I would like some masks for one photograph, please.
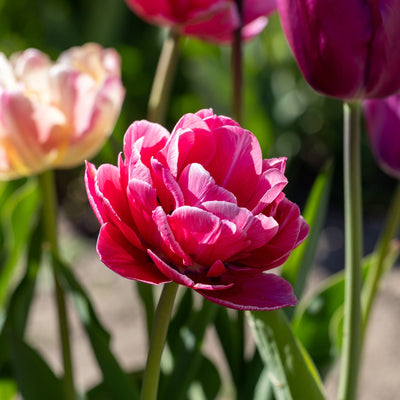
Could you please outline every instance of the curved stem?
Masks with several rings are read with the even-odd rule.
[[[69,329],[64,292],[60,284],[57,268],[55,262],[52,262],[54,283],[58,314],[59,332],[62,350],[64,373],[64,395],[66,400],[73,400],[75,397],[71,352],[69,336]],[[38,176],[40,189],[41,189],[43,206],[42,217],[44,222],[45,238],[45,244],[49,247],[50,255],[58,257],[59,252],[58,248],[57,225],[57,206],[53,171],[49,170],[44,172]]]
[[[341,371],[339,385],[339,400],[351,400],[356,398],[360,359],[361,347],[361,301],[360,297],[361,287],[362,230],[362,206],[361,183],[360,152],[360,102],[344,103],[344,182],[345,228],[345,289],[343,335]]]
[[[179,54],[179,35],[176,31],[171,30],[164,42],[154,78],[149,100],[148,109],[148,120],[162,124],[165,118],[166,108],[169,98],[171,88]]]
[[[156,400],[157,398],[158,387],[160,371],[160,363],[165,343],[170,319],[178,287],[176,283],[172,282],[164,285],[163,290],[158,303],[154,319],[148,356],[145,369],[141,396],[141,400]]]
[[[389,250],[391,240],[395,235],[399,228],[400,222],[400,181],[398,184],[388,212],[384,229],[376,247],[375,252],[377,255],[377,259],[366,279],[363,290],[363,333],[365,334],[366,329],[373,304],[380,280],[384,271],[385,260]]]

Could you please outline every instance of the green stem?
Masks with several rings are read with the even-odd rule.
[[[345,222],[345,289],[342,358],[338,400],[352,400],[356,398],[361,348],[361,303],[360,296],[362,279],[361,274],[362,244],[362,206],[361,183],[360,152],[360,123],[361,109],[359,102],[344,103],[344,200]]]
[[[366,279],[363,289],[362,297],[363,303],[363,333],[365,336],[365,332],[373,304],[380,280],[384,271],[385,261],[387,255],[389,251],[390,243],[392,239],[396,234],[399,228],[400,222],[400,181],[398,184],[388,212],[384,228],[375,250],[375,254],[377,254],[377,259]]]
[[[141,400],[157,400],[158,387],[160,372],[160,363],[165,343],[170,319],[178,287],[176,283],[172,282],[164,285],[163,291],[159,300],[155,314],[146,366],[145,368],[141,396]]]
[[[243,60],[242,37],[242,30],[241,26],[234,31],[233,37],[231,58],[232,78],[232,115],[235,120],[240,124],[242,124],[243,110]]]
[[[148,120],[162,124],[163,124],[172,84],[177,64],[179,52],[179,35],[176,31],[171,30],[164,42],[154,78],[149,100],[148,109]]]
[[[56,263],[53,260],[52,266],[58,315],[59,332],[62,350],[64,373],[64,395],[65,400],[71,400],[75,399],[75,395],[70,342],[69,337],[69,329],[64,292],[60,284]],[[44,172],[38,176],[40,188],[41,188],[43,205],[43,216],[45,235],[45,243],[48,247],[52,257],[58,257],[59,252],[58,248],[57,227],[57,206],[53,171],[49,170]]]

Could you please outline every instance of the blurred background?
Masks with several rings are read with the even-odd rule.
[[[244,46],[245,87],[244,127],[252,131],[259,139],[265,157],[284,156],[288,158],[287,175],[289,183],[285,191],[290,199],[303,206],[315,178],[328,161],[332,161],[335,167],[328,214],[316,260],[320,273],[324,276],[343,267],[342,158],[342,106],[340,101],[324,98],[313,91],[303,80],[281,31],[278,15],[273,15],[263,33]],[[97,165],[106,162],[115,163],[122,148],[123,134],[133,121],[146,118],[147,103],[165,32],[142,21],[133,14],[122,0],[0,0],[0,50],[7,55],[31,47],[39,48],[56,59],[60,53],[70,47],[92,41],[117,49],[122,59],[122,80],[126,90],[126,97],[119,120],[110,139],[93,161]],[[70,228],[64,233],[70,236],[70,255],[85,286],[94,285],[94,300],[104,316],[109,315],[108,323],[116,338],[122,333],[116,328],[128,325],[133,330],[132,312],[118,308],[123,291],[132,291],[130,284],[99,265],[94,249],[99,226],[88,203],[83,183],[83,166],[69,171],[57,171],[58,198],[67,225],[87,236],[87,242],[77,242]],[[230,115],[230,48],[212,45],[193,39],[182,38],[180,58],[167,115],[167,128],[171,129],[183,114],[211,107],[216,114]],[[396,182],[380,171],[373,159],[364,134],[362,146],[362,161],[365,223],[365,253],[370,252],[378,234]],[[52,345],[42,329],[48,315],[44,311],[47,291],[36,303],[38,312],[32,326],[30,334],[51,360]],[[387,363],[388,357],[396,355],[392,347],[385,352],[386,363],[382,369],[381,380],[382,385],[362,399],[394,399],[393,395],[400,387],[394,385],[386,398],[382,390],[393,383],[396,361]],[[396,283],[400,278],[397,270],[396,280],[386,285],[386,297],[380,299],[386,311],[399,304],[400,294]],[[133,348],[122,340],[117,347],[117,352],[126,364],[144,362],[142,352],[133,360],[125,357]],[[381,331],[377,329],[373,345],[373,353],[367,356],[373,372],[376,365],[383,362],[374,358],[377,351],[382,351],[380,337]],[[392,323],[390,332],[398,332],[399,326],[390,314],[379,313],[379,329]],[[84,363],[77,368],[83,375],[88,373]],[[136,301],[129,293],[126,304]],[[365,377],[363,384],[371,379]],[[82,243],[91,249],[82,248]],[[81,352],[75,347],[75,353]]]
[[[295,63],[281,31],[278,16],[275,14],[262,34],[245,45],[245,95],[244,126],[257,136],[262,146],[265,157],[284,156],[288,158],[287,174],[289,182],[286,192],[288,197],[302,205],[306,198],[314,178],[329,159],[334,161],[335,169],[330,209],[338,212],[342,207],[342,132],[341,102],[319,96],[306,84]],[[115,162],[117,155],[122,149],[122,138],[126,129],[134,120],[146,118],[147,101],[165,32],[140,20],[128,8],[123,0],[16,0],[12,1],[0,0],[0,50],[7,55],[31,47],[36,47],[56,58],[63,51],[72,46],[92,41],[117,49],[122,59],[122,78],[127,92],[121,115],[111,138],[94,161],[97,165],[102,162]],[[167,128],[171,129],[183,114],[211,106],[217,114],[230,115],[230,48],[226,46],[219,47],[193,39],[182,38],[180,58],[167,118]],[[82,167],[71,171],[59,171],[58,176],[60,200],[67,216],[88,235],[95,235],[98,229],[97,222],[92,218],[82,186]],[[377,168],[364,137],[363,146],[364,211],[367,218],[379,217],[386,208],[395,182]]]

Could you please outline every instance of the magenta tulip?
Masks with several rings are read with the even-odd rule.
[[[400,179],[400,93],[384,99],[374,100],[367,100],[363,102],[364,109],[364,113],[370,144],[373,152],[379,164],[384,171],[395,178]]]
[[[234,30],[238,28],[240,24],[240,18],[237,6],[235,0],[207,0],[199,1],[195,0],[183,2],[178,0],[125,0],[129,7],[142,18],[151,23],[163,26],[170,26],[179,33],[196,37],[208,41],[219,43],[231,43]],[[267,23],[267,15],[276,10],[276,0],[266,0],[262,1],[254,0],[242,0],[243,14],[243,30],[242,34],[244,39],[249,39],[262,31]]]
[[[29,49],[11,56],[9,60],[0,52],[0,179],[12,179],[35,174],[51,168],[69,168],[79,165],[97,152],[111,133],[119,115],[124,95],[124,90],[120,77],[120,58],[114,49],[104,49],[99,45],[90,43],[80,47],[74,47],[63,53],[56,62],[52,62],[47,55],[36,49]]]
[[[281,19],[283,30],[300,68],[305,78],[314,89],[323,94],[347,100],[352,99],[375,98],[386,97],[400,90],[400,0],[313,0],[309,1],[299,0],[278,0],[278,9]]]
[[[307,236],[308,227],[295,204],[286,199],[282,191],[288,180],[284,177],[285,159],[262,159],[261,149],[255,136],[227,117],[213,115],[212,110],[202,110],[195,114],[185,114],[171,133],[159,125],[145,121],[134,122],[125,134],[123,156],[119,158],[117,166],[105,164],[96,169],[92,164],[87,163],[85,182],[90,203],[101,225],[97,246],[98,253],[103,263],[123,277],[153,284],[158,284],[173,281],[193,289],[211,301],[234,309],[270,310],[296,304],[296,299],[290,284],[277,275],[265,272],[282,264],[290,254]]]

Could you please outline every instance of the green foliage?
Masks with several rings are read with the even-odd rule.
[[[102,388],[105,394],[110,398],[117,398],[123,400],[134,399],[138,399],[138,393],[132,381],[130,381],[114,356],[110,348],[110,336],[100,322],[87,294],[75,278],[70,268],[59,260],[56,260],[60,274],[61,282],[66,292],[70,294],[74,302],[79,319],[86,331],[95,356],[103,376]]]
[[[325,397],[322,383],[311,359],[292,331],[289,323],[283,311],[279,310],[277,311],[261,312],[249,312],[247,314],[259,351],[268,371],[267,375],[271,383],[273,392],[277,400],[296,400],[299,393],[307,393],[307,399],[312,400],[323,400]]]

